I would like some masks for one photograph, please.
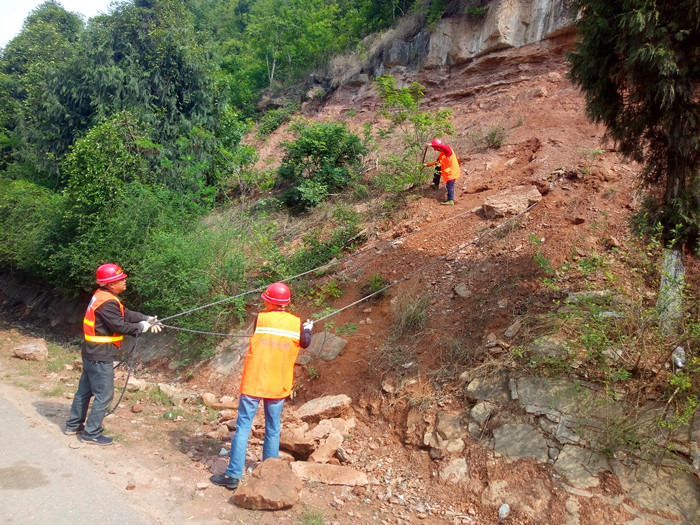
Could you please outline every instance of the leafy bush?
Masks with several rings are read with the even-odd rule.
[[[465,11],[466,16],[471,19],[478,20],[485,18],[488,15],[489,9],[488,7],[468,7]]]
[[[268,136],[272,133],[284,123],[289,121],[294,112],[296,112],[299,108],[299,103],[295,104],[291,104],[284,107],[267,111],[260,120],[257,135],[260,138]]]
[[[375,81],[383,101],[380,115],[389,120],[390,126],[385,135],[399,131],[405,150],[398,154],[390,153],[380,163],[386,168],[375,181],[387,191],[399,192],[424,181],[431,175],[425,174],[421,161],[425,145],[432,137],[455,134],[451,121],[451,110],[440,110],[434,113],[420,110],[420,103],[424,96],[425,86],[415,82],[406,87],[398,87],[395,78],[391,75],[384,75]]]
[[[0,179],[0,264],[6,268],[18,268],[36,277],[44,277],[45,260],[50,252],[50,248],[47,243],[47,237],[60,221],[62,216],[64,200],[62,196],[35,184],[25,181],[10,181]]]
[[[367,149],[358,136],[350,132],[345,123],[339,122],[313,123],[298,119],[291,127],[298,137],[295,141],[284,143],[286,153],[278,172],[280,179],[290,181],[292,186],[284,195],[285,202],[288,206],[304,210],[318,205],[331,193],[344,189],[358,178],[363,156],[367,153]]]

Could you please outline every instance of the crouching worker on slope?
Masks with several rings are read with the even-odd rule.
[[[454,190],[455,180],[460,177],[461,171],[457,157],[451,147],[445,144],[440,139],[434,138],[430,144],[426,145],[426,149],[429,146],[439,153],[437,160],[431,163],[425,164],[425,167],[436,166],[432,187],[437,190],[439,186],[441,176],[446,183],[447,195],[447,199],[440,204],[447,205],[454,205]]]
[[[114,384],[113,361],[117,360],[117,353],[124,335],[136,336],[150,328],[155,334],[162,330],[156,318],[126,309],[121,302],[118,295],[126,290],[126,275],[117,264],[103,264],[96,271],[97,282],[100,287],[94,294],[89,304],[83,321],[84,341],[82,348],[82,361],[83,367],[77,391],[74,397],[64,433],[70,435],[82,433],[82,442],[104,446],[113,444],[113,438],[102,435],[103,430],[102,422],[114,396]],[[95,396],[89,416],[87,416],[90,399]]]
[[[284,401],[292,392],[293,370],[300,348],[306,348],[310,345],[313,322],[307,321],[302,324],[300,318],[284,311],[291,299],[290,289],[283,283],[272,283],[262,295],[266,311],[258,313],[254,326],[254,330],[245,359],[242,375],[236,429],[232,438],[229,464],[224,474],[210,476],[211,483],[232,490],[236,489],[243,474],[248,441],[252,423],[260,402],[264,403],[265,427],[263,450],[263,461],[269,458],[278,458],[282,408]]]

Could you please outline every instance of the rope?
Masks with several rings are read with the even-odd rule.
[[[527,212],[538,203],[534,203],[519,214],[514,216],[500,224],[500,225],[481,236],[467,243],[429,263],[417,269],[400,279],[344,307],[334,311],[316,320],[321,321],[331,316],[341,312],[366,300],[385,291],[394,286],[409,279],[415,275],[433,266],[439,262],[473,244],[476,244],[486,237],[499,230],[509,222],[519,217]]]
[[[523,215],[532,209],[538,203],[534,203],[522,212],[508,219],[493,229],[465,244],[461,245],[456,249],[421,267],[408,274],[402,278],[358,300],[317,319],[316,322],[321,321],[363,302],[387,290],[442,261],[469,246],[475,244],[502,228],[507,224]],[[139,340],[137,336],[133,346],[126,357],[113,368],[116,369],[129,359],[128,372],[126,380],[120,396],[112,410],[104,416],[110,416],[118,407],[125,393],[131,373],[136,348]],[[212,336],[231,337],[249,337],[249,334],[230,334],[192,330],[161,323],[163,327],[175,330]],[[163,320],[170,319],[183,315],[248,294],[265,289],[264,287],[206,305],[201,306],[188,311],[165,318]],[[336,261],[298,275],[298,277],[328,266],[333,265],[376,247],[371,247],[346,257],[340,261]],[[470,212],[461,213],[443,221],[450,220]],[[407,237],[424,230],[419,230],[403,237]],[[296,277],[290,277],[286,281]]]
[[[538,203],[534,203],[520,213],[506,220],[496,227],[469,242],[417,269],[398,280],[358,300],[317,319],[316,322],[321,321],[363,302],[383,292],[444,260],[448,257],[462,250],[468,246],[479,243],[480,241],[499,230],[510,222],[515,220],[531,210]],[[161,323],[164,327],[176,330],[206,335],[226,337],[250,337],[246,334],[230,334],[192,330],[164,324]],[[168,319],[194,311],[202,309],[215,304],[219,304],[223,301],[265,289],[265,287],[240,294],[231,298],[225,299],[209,305],[204,305],[184,313],[178,314],[164,319]],[[339,264],[342,260],[346,260],[353,256],[371,249],[377,248],[374,247],[363,250],[345,258],[325,265],[318,268],[319,269],[335,264]],[[450,220],[466,213],[470,213],[471,211],[452,216]],[[299,275],[300,276],[318,270],[314,269]],[[280,282],[283,282],[296,278],[291,277]],[[418,232],[412,232],[404,237],[407,237]]]
[[[287,282],[309,274],[320,271],[343,262],[384,245],[394,243],[398,240],[407,238],[413,235],[424,232],[443,223],[450,221],[472,212],[472,210],[468,210],[429,225],[424,228],[411,232],[399,238],[380,242],[380,243],[352,253],[338,260],[334,260],[325,264],[279,281],[280,282]],[[165,321],[217,305],[254,293],[266,290],[267,286],[263,286],[258,288],[235,295],[176,314],[161,319],[161,321]],[[178,329],[183,331],[189,331],[195,333],[207,333],[183,329]],[[166,325],[162,325],[174,329],[179,328]],[[228,334],[220,334],[210,333],[213,335],[230,335]]]

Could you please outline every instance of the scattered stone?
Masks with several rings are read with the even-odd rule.
[[[202,394],[201,399],[202,397],[202,402],[206,405],[213,406],[211,405],[217,404],[217,401],[215,395],[211,393],[207,392]]]
[[[529,206],[541,200],[542,196],[535,186],[531,185],[521,185],[508,188],[496,194],[486,198],[483,204],[482,209],[484,214],[487,219],[491,219],[516,215],[522,212]]]
[[[125,489],[129,491],[132,490],[134,490],[136,487],[137,486],[133,483],[131,482],[126,485]]]
[[[455,294],[462,298],[468,298],[472,296],[472,292],[471,291],[467,285],[463,283],[462,283],[455,286],[454,289]]]
[[[435,427],[436,432],[441,439],[446,441],[459,438],[462,433],[461,423],[459,414],[440,413],[437,415]]]
[[[316,463],[328,463],[332,457],[334,457],[339,447],[342,443],[344,439],[343,435],[335,429],[325,440],[309,457],[309,461]]]
[[[554,465],[554,469],[561,474],[576,488],[583,489],[598,487],[601,482],[597,476],[601,472],[611,470],[606,457],[601,454],[579,447],[571,445],[565,445],[561,450]]]
[[[505,330],[504,335],[507,338],[512,338],[519,333],[519,332],[522,327],[522,323],[519,319],[512,324]]]
[[[536,355],[539,355],[550,358],[559,359],[567,357],[569,351],[565,341],[556,338],[552,336],[544,336],[535,340],[530,347],[530,352]]]
[[[312,422],[317,422],[323,419],[339,417],[349,409],[352,400],[346,395],[340,393],[340,395],[320,397],[307,402],[296,410],[296,416],[303,421]]]
[[[456,458],[449,463],[446,467],[439,472],[439,476],[442,481],[454,484],[468,481],[468,475],[466,459],[464,458]]]
[[[358,471],[349,467],[324,464],[320,464],[296,461],[290,464],[292,469],[302,480],[306,481],[317,482],[329,485],[364,486],[369,483],[367,476],[364,472]]]
[[[288,452],[292,454],[298,459],[306,460],[313,452],[316,448],[316,441],[307,435],[306,431],[308,426],[288,428],[283,425],[280,436],[280,449]]]
[[[507,424],[493,430],[494,440],[494,449],[512,461],[524,457],[534,457],[538,462],[543,463],[547,461],[548,457],[548,448],[545,439],[540,433],[528,424]]]
[[[498,510],[498,516],[499,520],[503,520],[507,518],[509,516],[510,512],[510,507],[509,505],[504,503]]]
[[[239,486],[232,498],[235,503],[243,508],[257,510],[277,510],[291,507],[299,502],[303,485],[301,479],[293,472],[288,463],[276,458],[268,458],[259,465]]]
[[[487,400],[497,404],[506,404],[510,401],[509,378],[507,373],[498,372],[485,377],[478,377],[471,381],[467,387],[465,393],[470,400],[478,401]]]
[[[480,425],[483,425],[484,423],[498,406],[488,401],[483,401],[476,404],[472,409],[470,413],[471,417]]]
[[[21,359],[37,361],[44,361],[48,360],[48,351],[46,343],[44,339],[39,339],[16,346],[13,351],[13,355]]]
[[[210,483],[206,482],[199,482],[198,484],[197,482],[196,489],[198,491],[202,491],[207,489],[210,485]]]
[[[315,357],[327,361],[331,361],[337,358],[341,353],[343,349],[347,344],[346,340],[325,330],[324,332],[313,334],[311,344],[306,350],[306,352]]]

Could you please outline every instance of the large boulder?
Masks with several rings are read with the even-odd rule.
[[[232,498],[235,504],[247,509],[262,510],[277,510],[291,507],[299,502],[303,485],[302,481],[291,469],[288,463],[283,460],[274,458],[268,458],[257,467],[239,486]]]

